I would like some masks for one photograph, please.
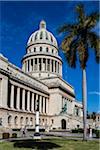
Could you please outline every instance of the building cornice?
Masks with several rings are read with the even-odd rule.
[[[54,86],[49,86],[49,89],[53,89],[58,88],[64,92],[68,94],[74,98],[75,98],[75,94],[71,92],[67,89],[60,85],[52,85]]]
[[[20,83],[31,88],[35,90],[43,93],[49,96],[49,93],[40,88],[35,86],[32,84],[26,82],[18,78],[17,78],[8,72],[0,68],[0,72],[8,77],[8,78],[18,82],[19,83]]]
[[[26,49],[27,49],[31,46],[39,44],[45,44],[51,46],[52,46],[58,50],[58,49],[55,45],[47,43],[48,42],[37,42],[32,44],[31,44],[26,47]]]
[[[60,60],[61,62],[62,63],[63,63],[61,58],[57,56],[46,53],[32,53],[28,54],[24,55],[24,56],[21,61],[23,62],[24,59],[34,56],[45,56],[43,57],[48,56],[49,56]]]

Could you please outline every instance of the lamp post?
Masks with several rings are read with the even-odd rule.
[[[36,119],[35,124],[35,128],[34,139],[41,139],[41,137],[39,131],[39,100],[37,100],[36,111],[36,117],[35,121]]]

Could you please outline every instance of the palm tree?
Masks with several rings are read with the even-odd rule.
[[[86,75],[86,64],[88,60],[89,51],[87,50],[90,48],[94,50],[96,59],[96,61],[98,64],[100,59],[99,46],[99,37],[93,30],[99,20],[99,14],[98,12],[94,12],[89,15],[86,15],[84,11],[84,7],[83,4],[78,4],[76,7],[77,18],[77,22],[73,24],[65,24],[61,26],[58,30],[59,33],[64,33],[64,35],[66,35],[61,44],[61,47],[64,52],[65,52],[68,64],[70,67],[74,68],[76,67],[76,63],[77,57],[78,57],[82,71],[82,92],[83,110],[83,127],[84,129],[83,140],[87,140],[87,125],[86,121],[87,115],[87,92]]]

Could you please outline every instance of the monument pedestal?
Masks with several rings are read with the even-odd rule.
[[[41,136],[39,132],[39,111],[36,111],[36,121],[35,128],[34,139],[41,139]]]

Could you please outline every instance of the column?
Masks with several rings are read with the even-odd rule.
[[[35,110],[37,110],[38,100],[38,94],[36,94],[36,101],[35,106]]]
[[[55,61],[53,59],[53,72],[55,72]]]
[[[25,89],[23,89],[22,94],[22,110],[25,110]]]
[[[46,111],[47,115],[49,111],[49,100],[50,99],[46,98]]]
[[[17,91],[17,101],[16,108],[19,109],[20,107],[19,108],[20,102],[20,88],[18,86]]]
[[[55,60],[55,73],[57,69],[57,65]]]
[[[32,93],[32,98],[31,107],[31,111],[34,112],[34,93]]]
[[[23,62],[22,66],[22,70],[25,71],[25,62]]]
[[[28,72],[28,59],[26,62],[26,72]]]
[[[50,72],[52,72],[52,60],[50,58]]]
[[[56,72],[58,75],[58,62],[56,62]]]
[[[33,62],[32,71],[34,71],[35,59],[33,59]]]
[[[58,63],[58,74],[59,72],[59,61]]]
[[[30,91],[28,91],[27,96],[27,110],[30,111]]]
[[[47,63],[48,59],[46,59],[46,72],[47,70],[47,66],[48,64]]]
[[[60,63],[60,75],[62,75],[62,65]]]
[[[10,107],[13,108],[14,106],[14,85],[11,85],[11,92],[10,103]]]
[[[40,96],[39,105],[39,111],[41,114],[42,109],[41,111],[42,104],[41,106],[42,102],[41,104],[42,100],[42,96]]]
[[[43,58],[41,58],[41,71],[43,71]]]
[[[31,72],[32,71],[31,60],[30,58],[29,63],[29,71]]]
[[[39,71],[39,58],[37,58],[37,71]]]

